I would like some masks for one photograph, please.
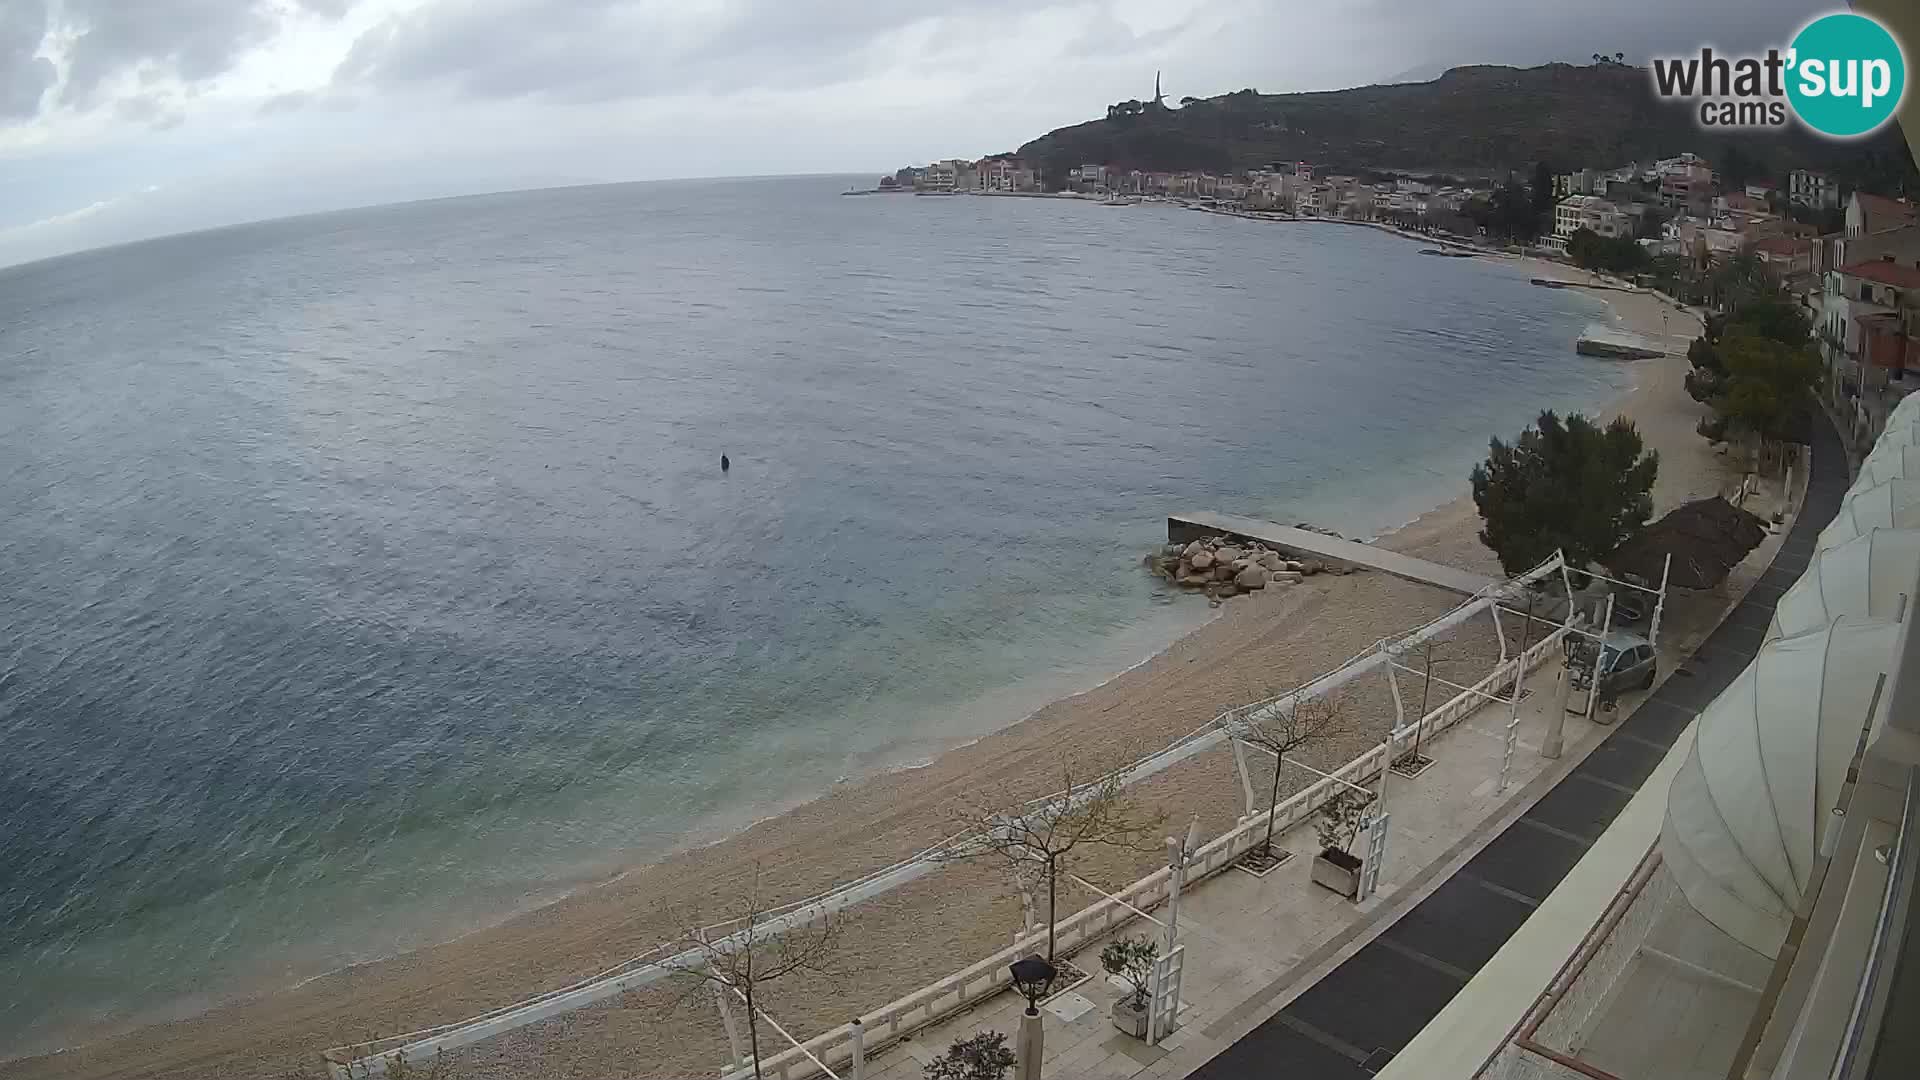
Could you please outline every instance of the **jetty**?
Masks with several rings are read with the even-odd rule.
[[[1340,537],[1263,520],[1204,511],[1168,516],[1168,541],[1186,544],[1203,537],[1220,535],[1260,542],[1287,554],[1324,563],[1377,571],[1420,584],[1432,586],[1470,597],[1496,584],[1493,578]]]
[[[1651,359],[1666,355],[1666,349],[1662,344],[1642,335],[1598,323],[1592,323],[1576,341],[1576,352],[1583,355],[1629,360]]]

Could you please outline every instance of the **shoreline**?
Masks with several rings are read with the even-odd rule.
[[[1355,575],[1242,599],[1090,687],[1053,698],[1005,726],[946,748],[924,764],[899,764],[842,783],[710,841],[620,869],[557,900],[442,943],[306,978],[294,986],[224,1003],[184,1020],[138,1028],[47,1057],[12,1059],[23,1076],[182,1075],[246,1053],[260,1070],[311,1057],[325,1046],[450,1020],[566,982],[667,936],[673,904],[739,891],[756,863],[769,872],[768,892],[800,896],[918,849],[949,821],[936,812],[986,785],[1028,790],[1049,761],[1069,750],[1095,754],[1123,739],[1148,742],[1183,732],[1299,671],[1315,675],[1351,652],[1348,643],[1411,626],[1422,611],[1451,605],[1449,597],[1377,575]],[[955,926],[912,913],[955,898],[925,887],[903,889],[883,905],[906,917],[907,933],[877,943],[896,957],[931,945],[938,956],[968,952],[977,940],[1002,940],[1015,904],[1003,891],[982,910],[962,911]],[[1374,538],[1383,546],[1484,569],[1493,562],[1476,539],[1477,515],[1462,483],[1452,497]],[[619,1040],[628,1061],[657,1068],[677,1055],[716,1061],[714,1033],[652,1033]],[[461,1053],[486,1063],[525,1071],[528,1053],[539,1058],[539,1033],[527,1029]],[[1215,805],[1224,776],[1183,776],[1148,785],[1165,791],[1167,805]],[[1631,323],[1665,307],[1648,293],[1600,297],[1618,322]],[[1640,378],[1602,413],[1646,411],[1669,378]],[[812,1026],[812,1011],[781,997],[777,1013],[797,1029]],[[970,893],[995,893],[991,869],[953,868],[982,887]],[[847,993],[850,999],[891,992],[898,979]],[[1231,662],[1255,655],[1275,662],[1250,672]],[[842,1013],[847,1001],[815,1003]],[[1672,356],[1644,364],[1673,368]],[[636,1011],[594,1008],[596,1015]],[[1673,502],[1655,489],[1662,509]],[[718,1027],[705,1016],[695,1026]]]

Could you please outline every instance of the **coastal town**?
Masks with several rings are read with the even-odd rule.
[[[1195,210],[1254,218],[1369,223],[1413,232],[1466,248],[1489,249],[1566,261],[1664,288],[1698,303],[1705,295],[1684,296],[1713,267],[1748,259],[1782,282],[1807,310],[1826,371],[1824,393],[1849,442],[1865,447],[1878,437],[1896,403],[1920,382],[1920,346],[1912,340],[1920,320],[1920,207],[1904,199],[1844,187],[1834,176],[1802,168],[1773,179],[1755,175],[1750,164],[1734,161],[1720,169],[1700,154],[1685,152],[1653,161],[1559,172],[1539,166],[1529,177],[1473,178],[1332,172],[1309,162],[1274,163],[1238,172],[1146,171],[1087,162],[1056,176],[1014,156],[941,160],[881,177],[873,192],[925,195],[1040,196],[1097,200],[1106,205],[1169,204]]]

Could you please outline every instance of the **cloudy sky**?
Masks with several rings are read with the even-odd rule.
[[[1154,70],[1163,68],[1169,96],[1208,95],[1251,85],[1268,92],[1345,87],[1474,61],[1528,64],[1622,50],[1635,58],[1699,47],[1750,48],[1781,41],[1821,4],[1800,0],[1618,0],[1604,6],[1559,0],[148,0],[0,0],[0,264],[164,233],[302,212],[441,195],[593,181],[816,172],[879,172],[910,162],[1007,150],[1050,128],[1098,115],[1109,101],[1150,94]]]

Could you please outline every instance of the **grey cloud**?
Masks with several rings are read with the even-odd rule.
[[[694,38],[676,37],[674,21],[661,18],[655,5],[619,0],[436,0],[424,8],[391,19],[362,36],[334,76],[337,85],[438,87],[471,98],[524,98],[569,102],[608,100],[665,93],[804,88],[853,79],[873,69],[883,59],[873,48],[888,33],[936,18],[971,18],[995,11],[1035,11],[1071,0],[986,0],[960,8],[930,0],[902,0],[874,5],[816,0],[757,0],[734,7],[727,19]]]
[[[292,91],[273,96],[261,104],[258,111],[263,115],[292,112],[306,108],[315,103],[317,95],[310,91]]]
[[[60,75],[56,65],[38,53],[50,46],[63,46],[65,75],[56,95],[61,103],[86,109],[109,103],[118,112],[155,109],[159,105],[102,101],[110,82],[125,73],[137,73],[145,82],[171,75],[191,86],[226,73],[247,52],[272,38],[291,14],[303,12],[325,18],[340,18],[352,5],[352,0],[0,0],[0,121],[33,117]]]
[[[43,94],[55,83],[57,72],[52,62],[36,54],[48,28],[47,8],[38,0],[0,0],[0,120],[27,118],[37,114]]]

